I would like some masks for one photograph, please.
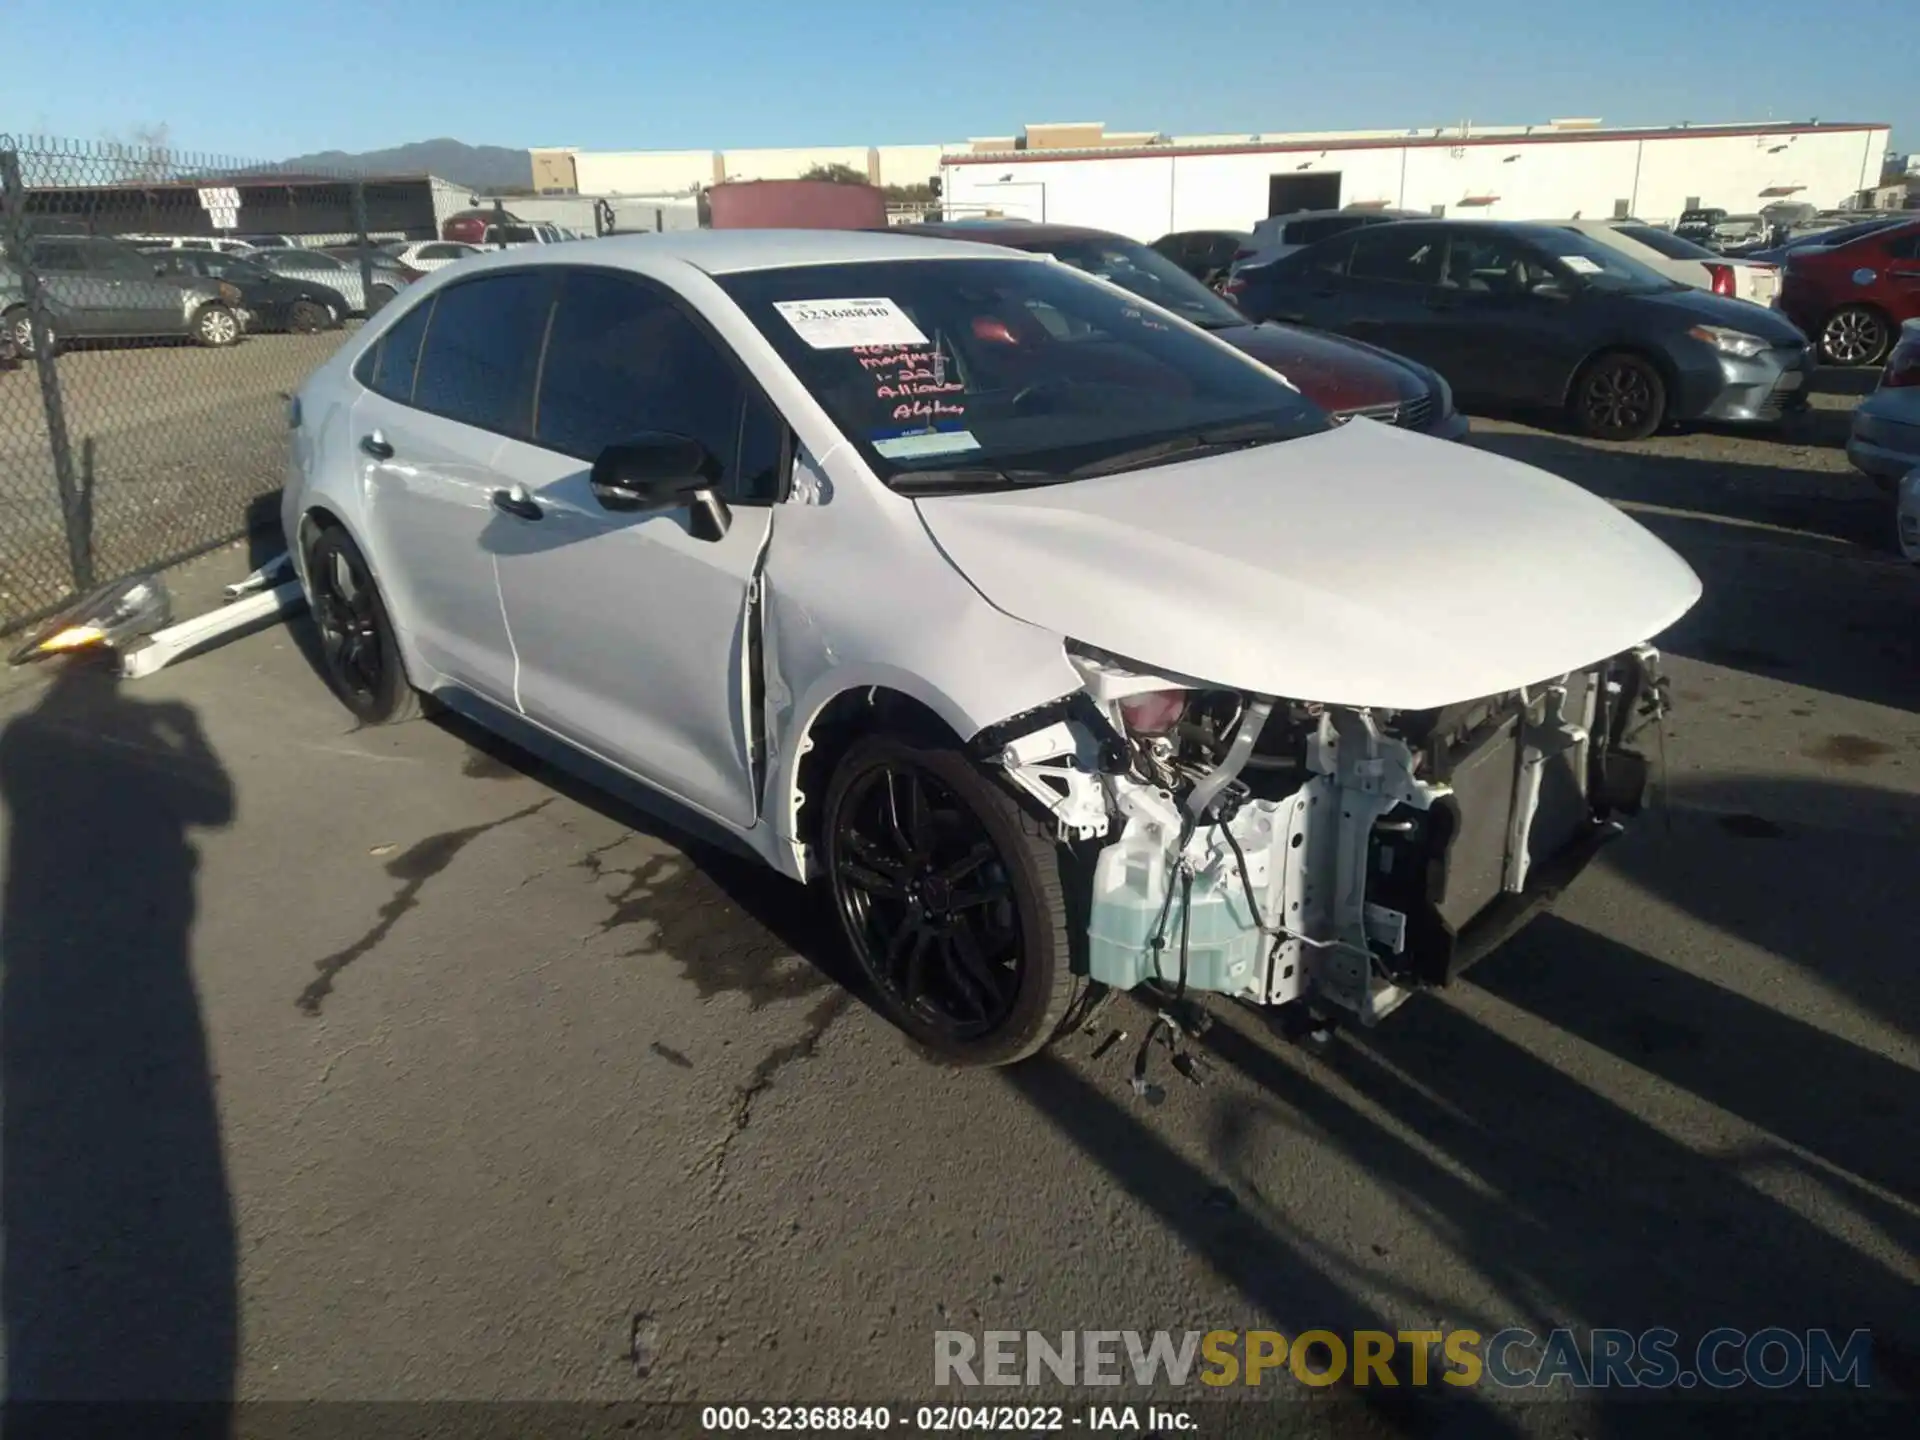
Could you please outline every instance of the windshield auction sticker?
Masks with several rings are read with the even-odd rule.
[[[828,350],[887,345],[926,345],[931,342],[890,298],[872,297],[799,301],[774,301],[774,307],[804,342],[814,349]]]

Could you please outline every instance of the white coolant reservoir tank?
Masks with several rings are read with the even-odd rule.
[[[1183,897],[1182,877],[1165,830],[1143,817],[1135,817],[1096,860],[1089,926],[1089,975],[1095,980],[1124,990],[1155,978],[1174,985],[1180,980],[1182,924],[1186,925],[1186,984],[1189,989],[1227,993],[1258,992],[1264,938],[1250,905],[1233,851],[1217,826],[1200,831],[1185,852],[1193,871],[1190,898]],[[1255,803],[1244,808],[1232,826],[1245,854],[1254,894],[1266,896],[1275,828],[1272,807]],[[1158,952],[1151,946],[1164,909],[1166,919]]]

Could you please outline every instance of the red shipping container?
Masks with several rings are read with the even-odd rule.
[[[711,229],[759,228],[846,229],[886,228],[886,198],[878,188],[868,185],[818,180],[766,180],[722,183],[707,190]]]

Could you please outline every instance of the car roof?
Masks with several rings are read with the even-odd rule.
[[[475,265],[566,264],[625,265],[636,270],[651,269],[649,262],[664,259],[678,261],[712,276],[802,266],[927,259],[1008,259],[1008,250],[990,244],[879,231],[742,229],[738,230],[686,230],[610,236],[558,246],[491,252]]]
[[[1135,242],[1114,232],[1088,227],[1061,224],[1013,221],[1000,223],[973,221],[958,226],[947,223],[935,222],[903,228],[905,232],[925,239],[950,238],[1023,248],[1033,244],[1082,240],[1094,240]]]

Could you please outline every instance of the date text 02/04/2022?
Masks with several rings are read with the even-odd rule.
[[[1026,1434],[1082,1429],[1088,1431],[1191,1431],[1198,1428],[1189,1412],[1152,1406],[1102,1405],[1071,1408],[1058,1405],[1014,1406],[940,1405],[895,1409],[884,1406],[705,1406],[700,1413],[701,1430],[711,1432],[785,1431],[840,1432],[911,1430],[917,1433],[957,1433],[1000,1432]]]

